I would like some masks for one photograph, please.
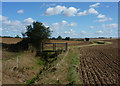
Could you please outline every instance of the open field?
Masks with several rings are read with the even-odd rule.
[[[51,40],[47,42],[50,43],[48,42],[53,43],[68,43],[69,46],[71,46],[83,44],[88,44],[88,42],[84,41],[73,41],[59,40]],[[0,38],[1,39],[3,40],[0,42],[0,43],[3,42],[1,43],[12,44],[16,44],[16,43],[21,41],[23,39],[21,38]]]
[[[118,84],[118,71],[120,71],[118,67],[119,66],[118,53],[118,40],[116,39],[104,39],[105,42],[110,42],[107,44],[95,44],[97,43],[92,44],[94,40],[95,41],[99,41],[99,39],[96,39],[89,42],[83,41],[75,41],[55,40],[51,40],[51,43],[68,43],[69,49],[68,51],[63,53],[58,56],[56,60],[52,63],[50,63],[50,65],[47,69],[43,70],[45,66],[44,66],[42,61],[39,58],[35,57],[35,53],[33,52],[32,54],[30,51],[14,52],[10,52],[5,50],[7,49],[2,49],[2,58],[3,58],[2,62],[3,66],[2,70],[3,76],[2,74],[3,80],[3,84],[26,84],[27,81],[34,80],[36,76],[38,78],[33,82],[36,84],[71,84],[69,83],[78,84]],[[7,43],[10,44],[16,43],[22,39],[17,39],[12,38],[6,39],[4,37],[3,43],[9,42]],[[17,60],[17,56],[19,59],[19,67],[20,68],[16,69]]]
[[[2,43],[11,44],[15,44],[23,39],[20,38],[0,38],[1,39],[2,39]]]
[[[116,40],[111,40],[112,44],[108,45],[94,46],[87,47],[83,47],[79,48],[80,56],[80,64],[79,68],[80,76],[81,79],[84,84],[118,84],[119,78],[118,74],[119,72],[117,71],[120,71],[119,66],[118,49],[118,41]]]

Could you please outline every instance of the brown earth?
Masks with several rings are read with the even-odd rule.
[[[100,85],[107,84],[118,84],[119,79],[118,75],[118,71],[120,71],[119,67],[118,69],[119,64],[118,53],[118,40],[108,40],[112,42],[112,44],[108,45],[101,45],[97,46],[99,45],[94,46],[84,47],[79,48],[80,52],[80,64],[79,68],[81,69],[79,69],[80,77],[81,79],[84,84],[102,84]]]

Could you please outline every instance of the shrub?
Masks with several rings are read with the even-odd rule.
[[[66,37],[65,40],[70,40],[70,37]]]
[[[62,40],[62,37],[60,36],[59,35],[57,39],[59,40]]]
[[[105,42],[103,41],[99,41],[96,43],[101,44],[105,44]]]
[[[85,38],[86,41],[89,41],[91,39],[89,38]]]
[[[32,78],[31,80],[27,80],[26,84],[29,85],[35,82],[36,78]]]
[[[75,41],[84,41],[84,39],[78,39]]]
[[[53,37],[51,38],[55,40],[57,38]]]
[[[18,34],[15,38],[20,38]]]

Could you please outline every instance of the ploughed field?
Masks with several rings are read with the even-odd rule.
[[[113,41],[109,40],[113,43],[112,44],[106,45],[99,45],[98,47],[98,45],[86,47],[81,47],[79,48],[80,54],[80,64],[79,68],[80,78],[84,84],[118,84],[119,79],[118,75],[118,71],[120,71],[119,67],[117,66],[119,66],[118,49],[118,40],[111,40]]]

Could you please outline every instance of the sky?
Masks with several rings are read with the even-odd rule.
[[[32,22],[37,21],[42,22],[46,27],[50,27],[50,29],[52,32],[52,37],[58,37],[59,35],[63,37],[79,38],[90,37],[94,38],[95,37],[118,37],[118,3],[116,2],[2,2],[2,13],[0,16],[0,22],[2,22],[2,25],[0,29],[0,32],[2,32],[2,36],[10,36],[14,37],[17,35],[21,36],[22,38],[21,32],[26,32],[26,26],[32,24]]]

